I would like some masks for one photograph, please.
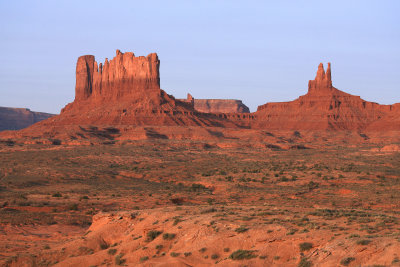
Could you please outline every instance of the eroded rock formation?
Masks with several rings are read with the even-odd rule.
[[[127,125],[161,125],[174,126],[178,125],[185,126],[212,126],[235,125],[216,116],[210,116],[197,112],[191,104],[177,100],[160,88],[160,77],[159,72],[160,62],[156,53],[152,53],[145,57],[141,56],[137,57],[131,52],[123,53],[118,49],[114,58],[110,60],[106,59],[104,64],[95,62],[95,56],[87,55],[79,57],[76,66],[76,77],[75,100],[62,109],[61,114],[36,127],[48,127],[66,125],[89,125],[104,126]]]
[[[46,119],[50,117],[54,116],[54,114],[45,113],[41,112],[34,112],[26,108],[18,108],[0,107],[0,131],[7,130],[19,130],[27,127],[35,123]]]
[[[301,96],[296,100],[289,102],[269,103],[259,106],[257,112],[257,121],[252,125],[261,128],[288,130],[348,130],[352,131],[375,130],[379,130],[377,125],[386,124],[392,116],[399,113],[399,104],[391,105],[380,105],[376,103],[366,101],[357,96],[352,95],[339,90],[332,86],[330,62],[328,66],[326,73],[325,72],[322,63],[318,67],[317,75],[314,80],[309,81],[308,91],[306,95]],[[390,127],[394,130],[400,130],[400,123],[395,124]]]
[[[131,52],[123,53],[119,50],[116,50],[116,57],[109,61],[106,57],[105,64],[95,62],[95,57],[91,55],[82,56],[78,58],[76,69],[76,93],[75,100],[82,101],[90,98],[96,101],[116,101],[139,96],[144,92],[148,95],[150,94],[159,95],[160,85],[159,67],[160,63],[157,54],[153,53],[145,57],[141,56],[137,57]]]
[[[104,64],[98,64],[93,56],[83,56],[78,59],[76,70],[76,96],[74,101],[66,106],[59,115],[40,122],[17,133],[2,133],[2,138],[23,138],[30,136],[54,140],[54,138],[75,140],[80,139],[88,140],[93,137],[103,139],[140,139],[147,138],[202,139],[206,138],[265,141],[270,136],[269,131],[293,133],[298,131],[307,132],[309,136],[315,136],[310,132],[324,132],[341,131],[342,133],[353,132],[356,140],[372,136],[379,141],[383,133],[394,132],[397,139],[400,128],[400,104],[384,105],[366,101],[357,96],[351,95],[335,88],[332,84],[330,63],[325,73],[323,65],[319,64],[316,79],[309,81],[307,93],[294,101],[275,103],[269,103],[259,106],[256,112],[247,114],[248,108],[239,100],[229,100],[195,99],[189,93],[187,99],[179,100],[160,89],[159,60],[156,54],[151,54],[146,57],[137,57],[132,53],[123,53],[117,50],[116,56],[110,60],[106,59]],[[218,131],[208,127],[219,127]],[[368,136],[363,133],[369,132]]]
[[[249,113],[250,111],[248,107],[240,100],[230,99],[197,99],[193,98],[191,94],[187,94],[187,99],[178,99],[181,101],[189,103],[193,106],[196,111],[207,113]]]

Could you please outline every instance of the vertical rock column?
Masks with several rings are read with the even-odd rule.
[[[93,77],[95,58],[93,55],[86,55],[78,58],[76,69],[76,78],[75,97],[75,101],[80,101],[85,100],[91,95],[92,91],[93,81]]]

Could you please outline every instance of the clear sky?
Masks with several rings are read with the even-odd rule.
[[[400,1],[360,1],[254,1],[192,0],[180,1],[70,1],[22,1],[0,0],[0,106],[17,107],[26,107],[33,110],[56,113],[74,98],[76,60],[80,55],[93,54],[98,62],[114,57],[116,49],[134,52],[137,56],[157,52],[161,61],[161,88],[178,98],[185,98],[188,91],[196,98],[219,98],[242,99],[254,112],[257,106],[267,102],[288,101],[306,93],[308,80],[314,78],[319,63],[332,62],[332,77],[334,86],[349,93],[361,96],[366,100],[386,104],[400,102],[399,72],[400,52]]]

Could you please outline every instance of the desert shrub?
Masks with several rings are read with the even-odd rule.
[[[355,260],[355,258],[353,257],[349,257],[342,259],[340,263],[341,264],[345,266],[348,266],[351,262]]]
[[[78,204],[76,203],[72,203],[74,204],[70,204],[68,207],[70,211],[71,210],[77,211],[78,209]]]
[[[356,238],[361,236],[357,234],[356,234],[352,234],[348,237],[351,238]]]
[[[142,257],[140,258],[140,262],[143,262],[149,260],[149,257],[147,256]]]
[[[58,192],[56,193],[55,193],[51,196],[54,197],[62,197],[62,194]]]
[[[200,213],[203,214],[215,212],[219,211],[215,208],[209,208],[211,209],[206,209],[201,211]]]
[[[100,248],[103,250],[108,248],[109,246],[107,243],[103,242],[100,244]]]
[[[240,233],[242,233],[248,231],[249,228],[246,228],[246,227],[242,225],[243,226],[239,226],[241,227],[235,229],[235,232]]]
[[[170,255],[172,257],[177,257],[181,254],[176,252],[175,252],[171,252]]]
[[[310,250],[313,246],[313,244],[309,242],[304,242],[299,244],[300,251],[305,251]]]
[[[126,260],[121,258],[124,256],[122,255],[124,254],[118,254],[115,258],[115,263],[116,265],[120,265],[124,264]]]
[[[166,240],[173,240],[171,239],[175,238],[176,234],[172,233],[164,233],[163,235],[163,239]]]
[[[237,260],[249,259],[257,257],[254,253],[254,251],[250,250],[243,250],[239,249],[232,253],[229,257],[230,259]]]
[[[183,220],[179,218],[175,218],[173,223],[173,227],[174,226],[181,222]]]
[[[117,251],[117,249],[109,249],[108,252],[109,255],[115,255]]]
[[[211,257],[211,259],[218,259],[219,257],[219,255],[217,254],[212,254]]]
[[[363,239],[362,240],[358,240],[357,243],[359,245],[368,245],[371,241],[372,240]]]
[[[150,230],[147,234],[147,239],[148,241],[152,241],[156,238],[162,233],[161,231],[153,230],[151,232]]]
[[[315,189],[319,187],[319,183],[318,183],[311,181],[307,184],[308,189],[311,190]]]
[[[230,250],[230,248],[224,248],[224,252],[229,252]]]
[[[312,266],[312,262],[308,260],[309,259],[303,257],[300,261],[298,265],[298,267],[310,267]]]
[[[161,250],[163,247],[164,246],[160,244],[155,247],[157,250]]]
[[[192,253],[190,252],[184,252],[184,256],[187,257],[192,255]]]
[[[193,183],[191,186],[190,191],[197,192],[207,190],[207,187],[203,186],[205,185]]]
[[[55,140],[52,140],[52,145],[61,145],[62,141],[61,143],[61,140],[57,139],[53,139]]]
[[[204,247],[199,250],[200,253],[203,253],[208,249]]]

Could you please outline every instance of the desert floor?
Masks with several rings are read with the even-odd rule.
[[[333,144],[318,148],[302,149],[255,148],[250,146],[215,146],[199,141],[143,140],[91,146],[0,144],[0,264],[7,266],[110,266],[118,265],[133,266],[205,266],[214,264],[226,266],[400,266],[400,152],[379,152],[374,145],[368,144],[355,147]]]

